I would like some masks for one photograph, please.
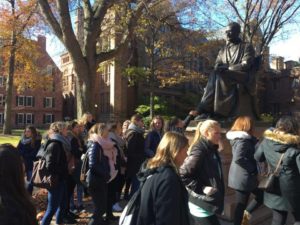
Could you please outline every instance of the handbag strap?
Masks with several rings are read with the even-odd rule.
[[[281,156],[277,164],[276,168],[274,172],[275,175],[278,175],[280,171],[279,169],[279,165],[280,166],[282,161],[285,154],[284,152],[282,155],[281,153]]]

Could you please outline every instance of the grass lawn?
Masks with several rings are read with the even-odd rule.
[[[16,129],[12,131],[12,135],[6,135],[0,134],[0,144],[9,143],[15,146],[16,147],[19,141],[24,130],[22,129]],[[42,135],[45,131],[46,130],[42,130],[38,129],[38,130]]]

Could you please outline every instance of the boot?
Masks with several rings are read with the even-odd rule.
[[[242,220],[241,225],[250,225],[249,221],[251,216],[251,214],[247,211],[245,210],[243,215],[243,219]]]

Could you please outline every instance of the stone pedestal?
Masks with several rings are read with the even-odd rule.
[[[232,122],[220,122],[223,131],[222,140],[222,151],[220,151],[220,157],[221,155],[224,176],[225,188],[225,197],[224,214],[220,217],[225,220],[232,221],[233,219],[235,204],[234,190],[228,187],[228,174],[230,165],[232,158],[232,151],[231,146],[228,140],[226,139],[225,134],[230,128],[232,126]],[[251,220],[251,224],[263,224],[271,219],[271,210],[263,206],[254,212],[254,214]],[[264,131],[271,126],[271,124],[259,121],[255,123],[255,136],[261,140]],[[194,133],[198,122],[192,121],[186,131],[186,135],[191,142],[194,137]]]

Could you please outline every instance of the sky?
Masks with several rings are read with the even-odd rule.
[[[299,61],[300,57],[300,33],[299,31],[289,37],[288,39],[284,40],[277,40],[273,42],[270,46],[270,53],[273,55],[279,56],[283,56],[285,59],[286,60],[290,60]]]
[[[290,60],[299,61],[300,57],[300,30],[298,30],[292,35],[283,39],[281,38],[277,38],[279,39],[273,41],[270,46],[270,54],[276,56],[283,56],[285,59],[285,61]],[[47,50],[50,55],[58,66],[60,66],[60,58],[59,56],[64,52],[64,48],[62,44],[52,35],[47,35]]]

